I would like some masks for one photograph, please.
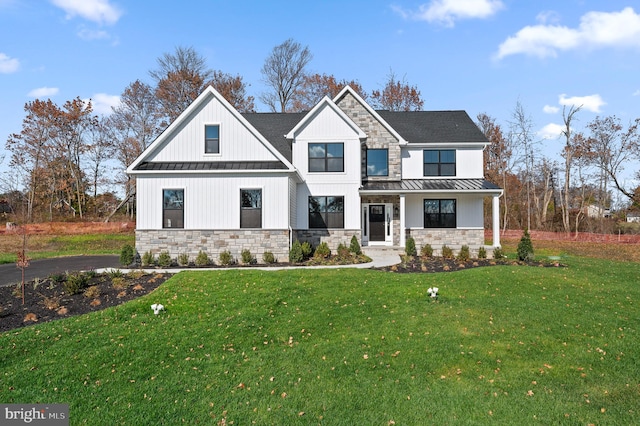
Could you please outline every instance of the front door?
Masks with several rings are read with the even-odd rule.
[[[381,242],[385,241],[386,232],[385,229],[386,228],[385,207],[384,205],[369,205],[369,241],[377,242]]]

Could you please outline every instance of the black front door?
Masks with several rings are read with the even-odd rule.
[[[369,241],[385,241],[385,205],[369,205]]]

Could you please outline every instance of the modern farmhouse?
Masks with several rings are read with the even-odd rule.
[[[246,248],[259,259],[266,250],[281,259],[287,259],[290,246],[294,240],[308,241],[314,246],[325,240],[332,250],[356,236],[363,248],[376,245],[404,247],[408,237],[413,237],[418,248],[429,243],[436,251],[445,244],[453,248],[467,245],[476,250],[484,244],[483,199],[492,197],[493,248],[500,245],[498,220],[500,188],[484,179],[483,150],[489,142],[464,111],[422,111],[402,112],[376,111],[348,86],[332,100],[325,96],[311,111],[304,113],[239,113],[217,92],[209,86],[130,166],[127,172],[137,180],[136,248],[139,253],[168,251],[173,258],[184,252],[194,257],[201,249],[214,258],[227,249],[236,257]]]

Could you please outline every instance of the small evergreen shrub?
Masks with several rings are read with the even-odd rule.
[[[497,260],[505,258],[506,256],[503,251],[502,248],[498,247],[495,247],[493,251],[493,258]]]
[[[457,260],[464,262],[468,261],[470,258],[470,251],[469,246],[465,245],[463,245],[460,250],[457,257]]]
[[[119,269],[109,269],[111,270],[107,271],[107,275],[112,279],[114,278],[123,277],[124,276],[123,272]]]
[[[100,290],[99,286],[96,285],[88,287],[85,291],[84,289],[83,295],[84,297],[92,299],[96,298],[100,296]]]
[[[161,267],[167,267],[171,266],[172,262],[172,259],[168,251],[162,251],[159,255],[157,260],[157,264]]]
[[[71,295],[78,294],[88,285],[88,280],[87,276],[83,273],[72,273],[67,275],[67,280],[62,284],[66,292]]]
[[[478,251],[478,259],[485,259],[487,258],[487,254],[486,249],[482,246],[481,246]]]
[[[262,258],[264,263],[267,264],[271,264],[276,263],[276,259],[274,255],[271,251],[265,251],[263,254]]]
[[[230,251],[228,250],[223,250],[219,255],[219,261],[221,265],[223,265],[227,266],[233,264],[234,262],[233,256],[232,256]]]
[[[301,246],[302,254],[304,259],[307,259],[311,257],[313,250],[312,246],[311,245],[308,241],[306,241],[301,244]]]
[[[357,255],[363,254],[362,253],[361,247],[356,236],[355,235],[351,238],[350,242],[349,251],[354,254]]]
[[[405,252],[407,256],[416,256],[417,252],[417,251],[414,238],[410,237],[406,240]]]
[[[249,249],[243,249],[241,253],[241,259],[243,264],[253,264],[255,263],[255,259],[251,253]]]
[[[212,263],[210,258],[205,251],[201,250],[200,250],[195,260],[195,265],[201,267],[208,266]]]
[[[528,230],[525,230],[517,248],[517,256],[520,261],[530,261],[534,259],[534,251],[531,239]]]
[[[130,265],[134,263],[135,258],[135,254],[134,249],[131,245],[127,244],[128,245],[124,245],[121,251],[120,256],[120,264],[125,267]]]
[[[179,266],[188,266],[189,264],[189,255],[186,253],[180,253],[177,258],[177,262]]]
[[[341,243],[340,242],[337,249],[337,253],[338,257],[342,260],[346,260],[350,258],[351,258],[352,254],[349,248],[345,244]]]
[[[141,263],[143,267],[156,265],[155,264],[155,257],[153,253],[149,250],[143,254],[141,261]]]
[[[292,246],[289,253],[289,261],[292,263],[299,263],[303,261],[304,257],[301,244],[297,239],[292,245]]]
[[[429,258],[433,257],[433,249],[431,245],[429,244],[425,244],[421,249],[421,257],[425,258]]]
[[[442,248],[442,257],[445,259],[452,259],[454,258],[453,251],[451,248],[446,245],[443,245]]]
[[[64,282],[66,279],[66,275],[62,273],[54,273],[49,276],[49,278],[52,282],[56,284],[60,284]]]
[[[327,243],[325,242],[321,242],[316,249],[314,255],[315,258],[327,258],[331,255],[331,251]]]

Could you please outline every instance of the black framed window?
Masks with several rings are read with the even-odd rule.
[[[220,154],[219,137],[219,125],[205,125],[205,153]]]
[[[423,150],[424,176],[456,176],[456,150]]]
[[[366,152],[366,172],[367,176],[388,176],[388,149],[368,149]]]
[[[163,228],[184,228],[184,189],[163,189]]]
[[[241,191],[240,220],[240,228],[262,228],[262,189],[242,189]]]
[[[344,196],[321,196],[319,197],[309,197],[309,228],[344,228]]]
[[[424,199],[424,228],[456,228],[456,199]]]
[[[308,145],[309,167],[309,172],[344,172],[344,143],[311,143]]]

